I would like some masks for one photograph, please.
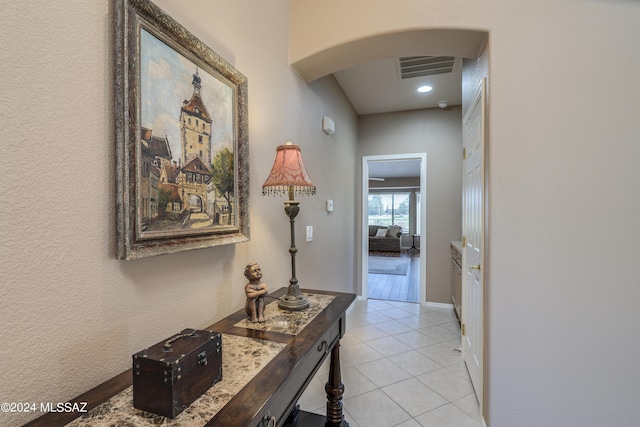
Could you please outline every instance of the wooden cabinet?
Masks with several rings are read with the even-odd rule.
[[[451,254],[451,291],[454,310],[459,321],[460,321],[461,317],[462,287],[462,283],[461,266],[462,262],[461,243],[453,241],[450,246]]]

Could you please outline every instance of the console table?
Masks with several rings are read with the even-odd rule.
[[[276,299],[267,300],[266,322],[257,324],[249,323],[244,309],[204,329],[223,333],[223,380],[212,387],[186,410],[173,420],[136,410],[131,399],[132,369],[128,370],[70,401],[74,403],[86,402],[87,413],[48,413],[30,422],[25,426],[82,426],[118,424],[137,425],[192,426],[309,427],[322,426],[349,427],[342,414],[342,398],[344,390],[340,369],[340,341],[346,330],[346,310],[356,298],[354,294],[307,290],[301,290],[311,302],[311,308],[298,312],[289,312],[278,309]],[[327,356],[330,357],[330,370],[325,388],[327,395],[327,415],[322,416],[297,410],[297,401]],[[285,295],[286,287],[271,294],[274,298]],[[175,330],[188,326],[179,324]]]

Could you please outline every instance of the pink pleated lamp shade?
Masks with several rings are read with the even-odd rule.
[[[310,180],[303,163],[300,147],[293,144],[290,140],[286,144],[277,147],[276,157],[270,174],[262,188],[263,195],[271,195],[288,194],[292,186],[295,195],[314,195],[316,192],[316,187]]]

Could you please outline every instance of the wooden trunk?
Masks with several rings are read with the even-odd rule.
[[[135,408],[170,418],[174,418],[211,387],[222,379],[222,338],[220,333],[202,330],[186,329],[179,334],[133,355],[133,404]]]

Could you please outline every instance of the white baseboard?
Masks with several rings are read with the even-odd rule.
[[[453,304],[449,303],[440,303],[432,302],[426,301],[428,302],[423,302],[422,305],[437,308],[453,308]]]

